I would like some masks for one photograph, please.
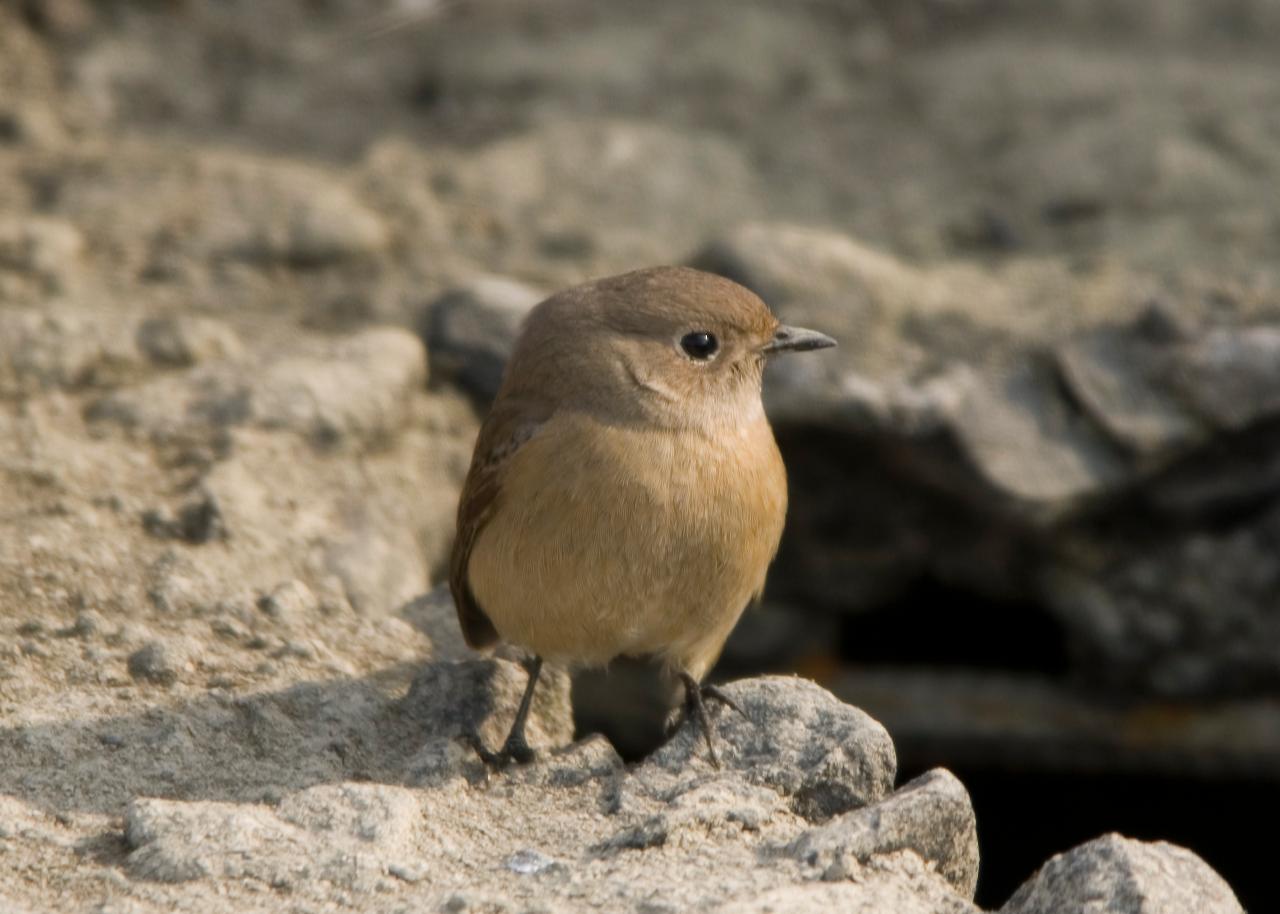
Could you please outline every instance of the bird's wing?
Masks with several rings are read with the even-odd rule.
[[[463,635],[468,645],[474,648],[486,647],[498,641],[498,633],[473,594],[468,579],[468,569],[471,553],[480,533],[499,508],[502,483],[509,460],[538,430],[550,415],[551,409],[543,404],[499,401],[495,404],[480,431],[469,471],[463,486],[458,509],[457,530],[450,563],[450,586]]]

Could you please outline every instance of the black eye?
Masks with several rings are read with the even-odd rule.
[[[692,358],[699,360],[705,360],[710,358],[717,352],[719,345],[717,338],[712,333],[705,331],[695,331],[685,335],[680,341],[681,348]]]

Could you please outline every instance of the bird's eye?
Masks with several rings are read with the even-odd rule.
[[[706,360],[714,356],[720,346],[715,335],[706,331],[696,331],[686,334],[680,341],[680,346],[687,355],[696,360]]]

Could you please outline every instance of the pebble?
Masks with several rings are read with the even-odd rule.
[[[189,662],[183,651],[168,641],[153,640],[132,653],[127,660],[128,671],[133,678],[163,685],[169,685],[176,682],[181,672],[188,668]]]

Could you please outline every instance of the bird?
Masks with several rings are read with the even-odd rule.
[[[460,497],[448,579],[464,639],[475,650],[505,643],[523,650],[528,678],[511,730],[498,753],[473,742],[484,760],[499,766],[535,758],[524,731],[544,661],[572,667],[602,667],[622,657],[653,658],[684,686],[684,710],[701,728],[712,764],[720,766],[705,705],[712,699],[734,706],[720,690],[702,683],[743,611],[762,596],[767,571],[780,544],[787,507],[787,474],[761,399],[765,364],[776,355],[829,348],[837,342],[821,332],[782,324],[754,292],[722,276],[686,267],[661,266],[590,281],[557,293],[531,308],[520,328],[497,394],[481,426]]]

